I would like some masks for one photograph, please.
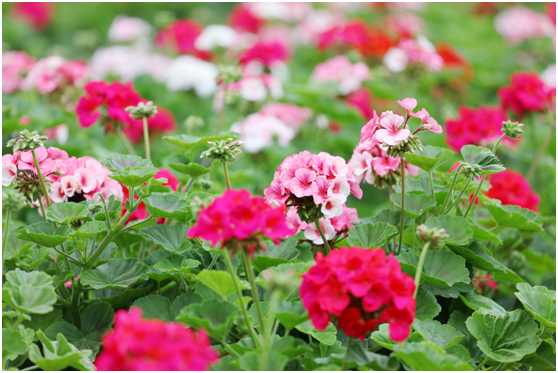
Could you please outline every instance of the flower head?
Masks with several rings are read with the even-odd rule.
[[[380,119],[379,125],[381,128],[376,131],[376,140],[380,142],[380,143],[384,143],[390,146],[396,146],[402,141],[406,140],[411,134],[410,130],[405,128],[400,128],[403,124],[405,119],[401,116],[394,114],[389,114]]]
[[[537,211],[540,201],[540,197],[537,193],[533,192],[531,186],[525,177],[521,174],[510,169],[504,171],[496,174],[490,175],[488,179],[491,186],[489,190],[485,193],[487,197],[500,200],[505,205],[515,205],[535,211]]]
[[[510,76],[510,85],[503,87],[498,90],[498,95],[500,99],[502,107],[505,111],[512,111],[516,116],[520,117],[529,112],[539,112],[546,109],[550,109],[554,106],[553,101],[556,95],[556,88],[550,88],[535,72],[516,72]]]
[[[209,59],[211,55],[210,52],[198,50],[195,46],[195,41],[202,32],[203,28],[196,22],[189,19],[181,19],[173,22],[159,31],[155,39],[155,44],[159,47],[169,49],[180,54],[189,54],[205,60]]]

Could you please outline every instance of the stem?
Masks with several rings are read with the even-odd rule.
[[[476,370],[481,370],[484,365],[488,362],[490,358],[488,357],[487,357],[477,366]]]
[[[249,319],[244,302],[242,295],[242,292],[238,283],[236,275],[230,259],[229,254],[227,249],[223,247],[223,253],[228,268],[231,274],[237,295],[239,299],[239,303],[247,326],[248,331],[252,339],[253,343],[257,348],[261,348],[261,344],[260,340],[255,333]]]
[[[123,228],[123,230],[127,230],[132,228],[138,225],[149,222],[152,218],[152,216],[150,216],[147,218],[142,220],[129,224]]]
[[[447,194],[445,198],[441,208],[440,211],[444,211],[445,208],[447,204],[448,200],[451,200],[451,195],[453,191],[454,185],[458,174],[460,170],[463,165],[460,165],[455,171],[454,178],[453,176],[452,182],[449,189]]]
[[[433,183],[432,172],[430,171],[428,172],[429,176],[430,186],[431,192],[431,196],[434,201],[436,201],[435,196],[434,188],[433,187]],[[436,209],[434,207],[434,213]]]
[[[322,239],[324,243],[324,246],[326,250],[326,255],[330,253],[331,249],[323,231],[319,221],[319,216],[317,216],[315,222],[315,224]]]
[[[74,325],[79,329],[81,329],[81,320],[79,311],[78,306],[79,298],[81,291],[77,289],[78,285],[78,283],[73,281],[72,286],[72,294],[71,303],[70,305],[72,318],[74,322]]]
[[[131,144],[127,138],[123,133],[121,129],[118,127],[116,130],[116,132],[124,146],[128,152],[128,153],[132,155],[136,155],[136,153]]]
[[[345,371],[347,366],[347,359],[350,349],[353,339],[353,337],[349,337],[348,341],[345,355],[342,366],[342,371]]]
[[[238,358],[240,358],[240,355],[230,347],[230,345],[226,343],[224,339],[220,341],[222,343],[225,350],[226,351],[230,354]]]
[[[19,325],[22,321],[23,319],[23,315],[22,313],[18,311],[18,316],[12,328],[14,330],[16,330]]]
[[[457,198],[452,204],[450,201],[450,206],[446,213],[449,213],[458,203],[461,197],[462,197],[466,190],[472,179],[469,179],[466,183],[463,189]]]
[[[393,203],[391,199],[391,196],[393,192],[393,189],[391,184],[389,184],[388,187],[388,197],[390,205],[390,210],[393,210]]]
[[[226,180],[227,189],[231,189],[231,185],[230,181],[229,176],[227,165],[225,161],[223,161],[224,172],[225,182]]]
[[[43,202],[42,203],[42,198],[39,198],[39,202],[41,210],[43,217],[43,218],[45,222],[48,221],[46,215],[46,213]]]
[[[22,371],[30,371],[38,369],[39,367],[38,365],[34,365],[23,369],[20,370]]]
[[[422,270],[424,264],[426,253],[430,245],[430,241],[426,241],[422,249],[417,268],[414,281],[415,283],[415,289],[414,293],[413,298],[416,298],[416,295],[418,291],[421,276]]]
[[[186,182],[184,190],[182,191],[185,195],[185,198],[188,195],[195,182],[195,179],[192,177]]]
[[[108,206],[107,208],[106,202],[102,193],[97,193],[97,195],[99,195],[103,203],[104,208],[105,212],[105,216],[108,230],[111,231],[112,229],[110,218],[108,211]]]
[[[551,130],[550,132],[545,139],[544,142],[537,152],[533,161],[525,177],[529,180],[531,180],[538,165],[539,164],[542,157],[546,151],[551,142],[554,137],[555,127],[551,125]]]
[[[401,170],[401,209],[400,230],[400,234],[397,254],[399,254],[401,250],[403,237],[404,221],[405,191],[405,158],[401,157],[401,162],[400,166]]]
[[[44,195],[47,203],[47,206],[50,207],[51,205],[50,200],[46,186],[40,169],[38,160],[37,159],[36,154],[34,149],[31,149],[35,165],[39,178],[43,192]],[[46,214],[44,217],[46,221]],[[43,211],[44,213],[44,209],[43,207]]]
[[[146,155],[146,159],[149,160],[151,159],[150,154],[150,147],[149,134],[147,121],[146,117],[143,117],[143,125],[144,139],[145,151]]]
[[[7,210],[6,215],[6,220],[3,238],[2,249],[2,266],[4,262],[4,251],[6,246],[7,238],[9,230],[9,226],[11,217],[11,210]]]
[[[219,114],[217,124],[216,130],[216,134],[219,134],[221,131],[224,119],[224,115],[226,106],[226,99],[228,88],[228,86],[226,82],[223,83],[224,88],[223,105],[223,106]]]
[[[268,336],[266,332],[266,328],[263,315],[261,308],[257,287],[253,270],[250,260],[244,252],[242,255],[244,261],[247,274],[250,283],[252,296],[255,304],[258,317],[260,322],[261,328],[261,333],[260,333],[263,337],[265,345],[269,347],[269,341]]]
[[[412,247],[414,247],[414,243],[415,231],[416,219],[413,219],[412,228],[411,246]]]
[[[212,261],[208,267],[207,270],[210,271],[213,267],[215,264],[217,260],[218,256],[217,254],[216,255],[215,253]]]

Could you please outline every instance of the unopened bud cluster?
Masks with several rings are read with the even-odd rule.
[[[193,133],[204,126],[204,119],[198,116],[191,115],[189,116],[188,116],[184,123],[186,128],[187,133]]]
[[[520,136],[523,132],[523,124],[519,122],[513,122],[509,120],[502,123],[502,131],[507,137],[511,139],[515,139]]]
[[[280,272],[275,269],[276,268],[272,268],[261,273],[263,278],[267,282],[268,288],[271,292],[277,291],[284,294],[288,294],[295,288],[299,285],[300,279],[296,276],[296,272],[292,269],[290,269],[284,272]]]
[[[432,248],[437,248],[443,246],[444,242],[450,236],[445,233],[445,229],[441,229],[435,228],[429,229],[426,225],[422,224],[417,227],[417,233],[420,238],[424,243],[429,242]]]
[[[242,72],[238,66],[234,65],[219,65],[219,74],[217,78],[220,82],[222,81],[227,84],[236,82],[240,80],[243,76]]]
[[[200,156],[200,158],[206,158],[206,157],[219,160],[223,162],[234,162],[242,151],[239,148],[243,146],[245,142],[238,140],[234,140],[230,137],[229,139],[217,141],[207,141],[211,148],[203,152]]]
[[[9,141],[6,146],[9,147],[13,147],[13,152],[22,151],[34,150],[40,147],[44,147],[44,143],[48,138],[47,136],[43,136],[39,135],[37,131],[31,132],[25,129],[20,133],[20,136],[16,138]]]
[[[213,185],[212,181],[211,180],[201,179],[197,181],[198,185],[204,190],[210,190]]]
[[[38,201],[43,195],[43,190],[39,179],[36,173],[29,173],[22,177],[18,177],[14,186],[14,189],[18,190],[25,198],[27,203],[31,204]],[[47,191],[51,190],[50,189],[50,183],[47,177],[44,181]]]
[[[421,143],[418,137],[411,134],[406,140],[402,141],[397,145],[389,148],[386,153],[388,156],[404,158],[405,153],[410,152],[408,153],[413,153],[417,150],[422,151]]]
[[[481,176],[482,168],[478,165],[471,165],[465,162],[461,161],[460,164],[464,167],[462,168],[464,176],[469,179],[473,179],[478,178]]]
[[[7,211],[17,211],[23,206],[24,202],[24,196],[14,191],[10,190],[2,193],[2,208]]]
[[[374,178],[374,186],[378,188],[379,189],[383,189],[387,186],[391,185],[395,185],[399,183],[400,179],[400,171],[398,170],[396,171],[390,171],[388,174],[384,175],[376,175]]]
[[[146,102],[148,103],[141,102],[136,106],[130,106],[125,109],[126,111],[130,112],[130,116],[134,119],[139,120],[145,118],[150,118],[157,114],[157,108],[152,101]]]

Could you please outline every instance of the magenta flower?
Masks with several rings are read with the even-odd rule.
[[[380,119],[379,125],[381,128],[377,130],[375,134],[376,138],[380,143],[384,143],[390,146],[396,146],[402,141],[406,140],[410,135],[410,130],[405,128],[401,129],[399,127],[404,123],[404,117],[394,114],[389,114]]]
[[[294,179],[292,179],[289,185],[291,191],[296,197],[300,198],[312,195],[312,187],[313,183],[316,179],[316,173],[307,169],[303,168],[296,170]]]
[[[402,100],[397,100],[397,103],[402,107],[407,110],[408,113],[412,113],[412,112],[417,105],[417,100],[413,98],[406,98]]]

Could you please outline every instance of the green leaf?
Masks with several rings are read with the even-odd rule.
[[[129,170],[134,170],[145,167],[154,165],[150,160],[144,159],[138,156],[133,155],[111,154],[105,161],[105,165],[109,170],[114,172],[118,171]]]
[[[53,287],[53,279],[44,272],[25,272],[18,269],[6,273],[6,282],[2,290],[2,298],[4,302],[24,313],[32,313],[43,314],[53,311],[53,306],[57,302],[57,297]]]
[[[497,236],[490,232],[476,225],[470,225],[470,227],[473,231],[473,238],[476,240],[483,241],[487,241],[495,243],[502,245],[502,242]]]
[[[117,171],[110,174],[107,176],[123,184],[128,187],[136,187],[141,185],[145,183],[154,177],[160,170],[152,166],[148,166],[137,169]]]
[[[466,284],[470,283],[469,272],[466,268],[465,264],[465,260],[461,257],[449,251],[429,251],[426,253],[421,278],[421,283],[434,286],[447,287],[457,284]],[[404,252],[397,257],[401,265],[403,271],[413,277],[414,277],[419,260],[419,256],[410,252]]]
[[[472,316],[467,319],[466,324],[469,331],[478,341],[478,346],[486,356],[499,362],[509,363],[521,360],[523,357],[536,351],[541,342],[537,335],[538,328],[533,318],[528,312],[521,310],[517,310],[510,312],[503,316],[494,316],[485,310],[477,310]]]
[[[240,138],[240,134],[233,132],[223,132],[218,135],[200,138],[195,136],[183,134],[163,137],[162,139],[175,145],[185,150],[187,154],[192,152],[201,147],[208,147],[208,141],[216,141],[225,140],[231,138],[235,140]]]
[[[70,202],[66,202],[64,203],[56,203],[47,208],[47,218],[53,221],[57,222],[61,224],[69,224],[74,221],[81,219],[87,218],[89,214],[89,210],[86,204]]]
[[[415,318],[419,320],[426,320],[435,318],[439,314],[441,310],[441,306],[437,302],[435,296],[429,292],[421,288],[419,288],[416,299],[416,303]]]
[[[390,357],[378,354],[368,351],[363,343],[359,341],[353,341],[350,349],[344,353],[334,353],[330,355],[331,359],[338,365],[342,365],[344,360],[346,360],[348,369],[365,367],[375,371],[396,371],[400,366],[395,357],[391,356]]]
[[[243,370],[248,371],[280,371],[284,370],[285,366],[289,360],[287,357],[281,354],[274,351],[268,351],[263,353],[259,352],[250,352],[245,354],[240,357],[240,366]]]
[[[77,231],[70,233],[70,236],[79,238],[83,240],[87,240],[93,237],[102,231],[106,230],[106,224],[101,221],[89,221],[79,227]]]
[[[210,271],[204,270],[197,275],[197,279],[203,284],[222,296],[225,301],[229,295],[235,293],[235,287],[233,278],[228,272],[213,270]]]
[[[431,197],[431,191],[429,177],[427,176],[416,178],[410,178],[405,180],[405,189],[406,193],[421,194],[425,194]],[[401,193],[401,185],[397,184],[393,186],[393,190],[398,193]],[[437,189],[435,187],[435,194]]]
[[[460,297],[466,306],[476,311],[482,309],[486,310],[490,314],[496,316],[503,316],[506,314],[506,310],[501,306],[495,302],[491,299],[474,292],[472,292],[465,294],[460,294]]]
[[[315,329],[310,320],[307,321],[296,326],[295,328],[300,331],[306,334],[310,335],[317,340],[322,343],[330,346],[334,344],[337,339],[337,332],[335,327],[331,322],[324,331],[322,331]]]
[[[143,312],[143,317],[153,319],[160,319],[169,322],[174,321],[174,317],[171,310],[171,303],[169,299],[165,297],[158,295],[150,295],[139,299],[134,302],[133,305],[141,308]]]
[[[160,224],[140,229],[141,234],[149,240],[154,242],[154,243],[162,246],[166,250],[176,254],[181,254],[193,245],[187,240],[186,234],[188,230],[188,227],[184,225],[162,225]]]
[[[463,157],[468,164],[472,166],[478,166],[481,170],[481,175],[485,175],[498,173],[504,171],[505,167],[502,166],[499,161],[493,153],[488,149],[483,147],[472,145],[466,145],[461,148],[461,153]]]
[[[430,229],[436,228],[441,229],[445,229],[445,233],[449,235],[449,236],[444,242],[457,245],[466,245],[473,239],[473,231],[470,227],[470,224],[468,220],[462,217],[445,215],[433,217],[426,220],[425,225]]]
[[[90,301],[87,301],[86,304],[92,304],[99,301],[103,301],[109,303],[114,309],[125,308],[136,299],[137,299],[156,290],[158,284],[154,281],[146,281],[127,289],[123,290],[110,289],[96,290],[94,292],[96,298]]]
[[[401,211],[393,211],[389,209],[384,209],[377,214],[373,217],[369,217],[360,219],[360,224],[372,223],[376,223],[381,222],[387,223],[399,229],[401,221]],[[412,219],[405,215],[403,221],[404,227],[412,225]]]
[[[279,322],[281,322],[288,330],[292,329],[298,325],[308,320],[308,314],[300,301],[293,301],[291,302],[283,302],[278,305],[275,311],[275,316]]]
[[[240,310],[232,304],[228,302],[215,299],[209,299],[199,303],[190,305],[182,309],[176,319],[184,323],[189,326],[197,329],[202,328],[207,331],[211,337],[221,341],[226,337],[234,321],[234,315]]]
[[[193,160],[182,154],[177,154],[168,159],[168,163],[169,167],[176,171],[186,174],[192,177],[197,178],[206,174],[210,171],[214,161],[214,159],[208,158],[199,159],[199,156]]]
[[[153,268],[154,268],[164,273],[183,273],[185,274],[191,272],[191,269],[197,268],[201,264],[198,260],[188,259],[183,256],[179,255],[172,255],[165,258],[158,262]]]
[[[91,350],[79,350],[74,346],[70,344],[62,334],[58,333],[56,342],[51,342],[40,330],[37,334],[43,345],[42,353],[37,345],[32,344],[29,353],[29,359],[35,364],[45,371],[59,371],[65,368],[70,367],[83,371],[95,369],[89,358],[91,355]]]
[[[465,362],[469,362],[471,361],[471,357],[469,351],[463,346],[459,344],[460,345],[454,345],[445,349],[445,350],[447,354],[451,354],[458,357],[461,360]]]
[[[393,351],[399,343],[393,341],[390,337],[389,326],[387,323],[384,323],[379,325],[378,329],[372,333],[370,338],[381,346],[389,350]],[[406,342],[419,342],[424,340],[420,334],[416,332],[412,332]]]
[[[546,287],[540,286],[531,287],[528,283],[518,283],[516,286],[519,291],[515,293],[516,296],[520,301],[528,312],[532,314],[534,318],[544,326],[548,328],[556,329],[556,292],[549,290]]]
[[[17,266],[20,267],[36,269],[36,268],[40,263],[51,255],[49,248],[41,247],[36,246],[38,245],[33,245],[34,249],[26,252],[25,254],[19,257],[16,263]]]
[[[404,210],[405,214],[411,218],[416,218],[420,217],[423,213],[431,209],[436,206],[436,201],[432,199],[424,194],[406,194],[405,199],[405,205]],[[391,200],[398,209],[401,209],[401,193],[393,193],[390,198]]]
[[[144,203],[153,217],[171,218],[182,221],[191,213],[184,209],[189,206],[189,202],[187,200],[183,200],[179,194],[173,193],[153,193],[150,197],[144,200]]]
[[[92,270],[87,270],[81,273],[80,279],[83,284],[88,285],[96,289],[124,289],[138,281],[147,270],[148,268],[145,264],[141,263],[136,259],[130,258],[121,258],[119,259],[114,259]]]
[[[436,345],[444,349],[456,345],[463,339],[464,335],[453,328],[452,326],[444,324],[444,325],[437,321],[429,320],[425,320],[423,321],[416,319],[413,324],[413,328],[427,341]]]
[[[347,243],[352,246],[357,246],[365,248],[370,248],[382,246],[390,239],[398,234],[398,229],[387,223],[380,222],[376,223],[370,223],[358,224],[349,231],[349,235],[347,239]]]
[[[414,165],[428,172],[433,170],[451,158],[454,154],[451,150],[428,145],[423,147],[423,151],[418,150],[413,153],[407,153],[405,157],[406,162]]]
[[[23,240],[32,242],[38,245],[53,248],[66,241],[68,237],[68,226],[62,226],[55,230],[54,226],[48,222],[40,222],[21,228],[18,232],[17,238]]]
[[[537,219],[537,215],[529,209],[525,209],[514,205],[502,205],[497,201],[493,201],[485,203],[486,208],[494,218],[500,227],[515,228],[525,230],[542,231],[542,224]]]
[[[502,264],[492,257],[489,251],[476,242],[472,242],[468,247],[449,245],[448,246],[453,252],[465,258],[468,263],[477,268],[492,273],[496,279],[497,279],[513,283],[523,282],[523,279],[513,271]]]
[[[29,346],[25,343],[24,338],[18,331],[4,328],[2,328],[2,357],[3,367],[5,366],[7,355],[21,355],[25,354],[29,350]]]
[[[411,370],[430,371],[470,371],[474,370],[470,363],[463,361],[454,355],[452,354],[448,354],[442,349],[434,346],[415,343],[409,343],[404,345],[403,349],[395,353],[396,357],[400,359],[409,366]]]
[[[290,237],[284,241],[280,245],[276,245],[272,243],[267,243],[267,256],[271,258],[279,258],[291,261],[297,258],[300,254],[300,250],[296,249],[299,240],[294,237]]]
[[[59,309],[53,309],[53,311],[45,314],[35,314],[31,315],[31,321],[25,321],[22,323],[26,328],[30,328],[35,331],[41,330],[45,330],[51,325],[59,321],[62,321],[62,311]]]
[[[527,355],[519,362],[531,367],[536,368],[528,370],[556,371],[556,354],[552,347],[551,347],[549,343],[542,343],[537,350],[536,353]]]
[[[463,312],[459,311],[454,311],[450,316],[447,324],[452,326],[455,329],[465,335],[459,344],[464,347],[470,354],[472,358],[475,358],[482,355],[482,353],[478,347],[476,339],[473,337],[467,328],[466,323],[467,317]]]
[[[102,336],[112,327],[114,318],[114,311],[108,302],[96,302],[89,306],[82,312],[81,319],[81,330],[66,321],[62,321],[49,326],[45,333],[50,340],[55,340],[59,332],[72,344],[79,350],[90,349],[95,355],[99,350],[101,343]]]
[[[287,357],[289,360],[294,359],[304,354],[312,351],[312,349],[305,341],[291,336],[283,337],[276,336],[271,347],[272,350],[277,352]]]

